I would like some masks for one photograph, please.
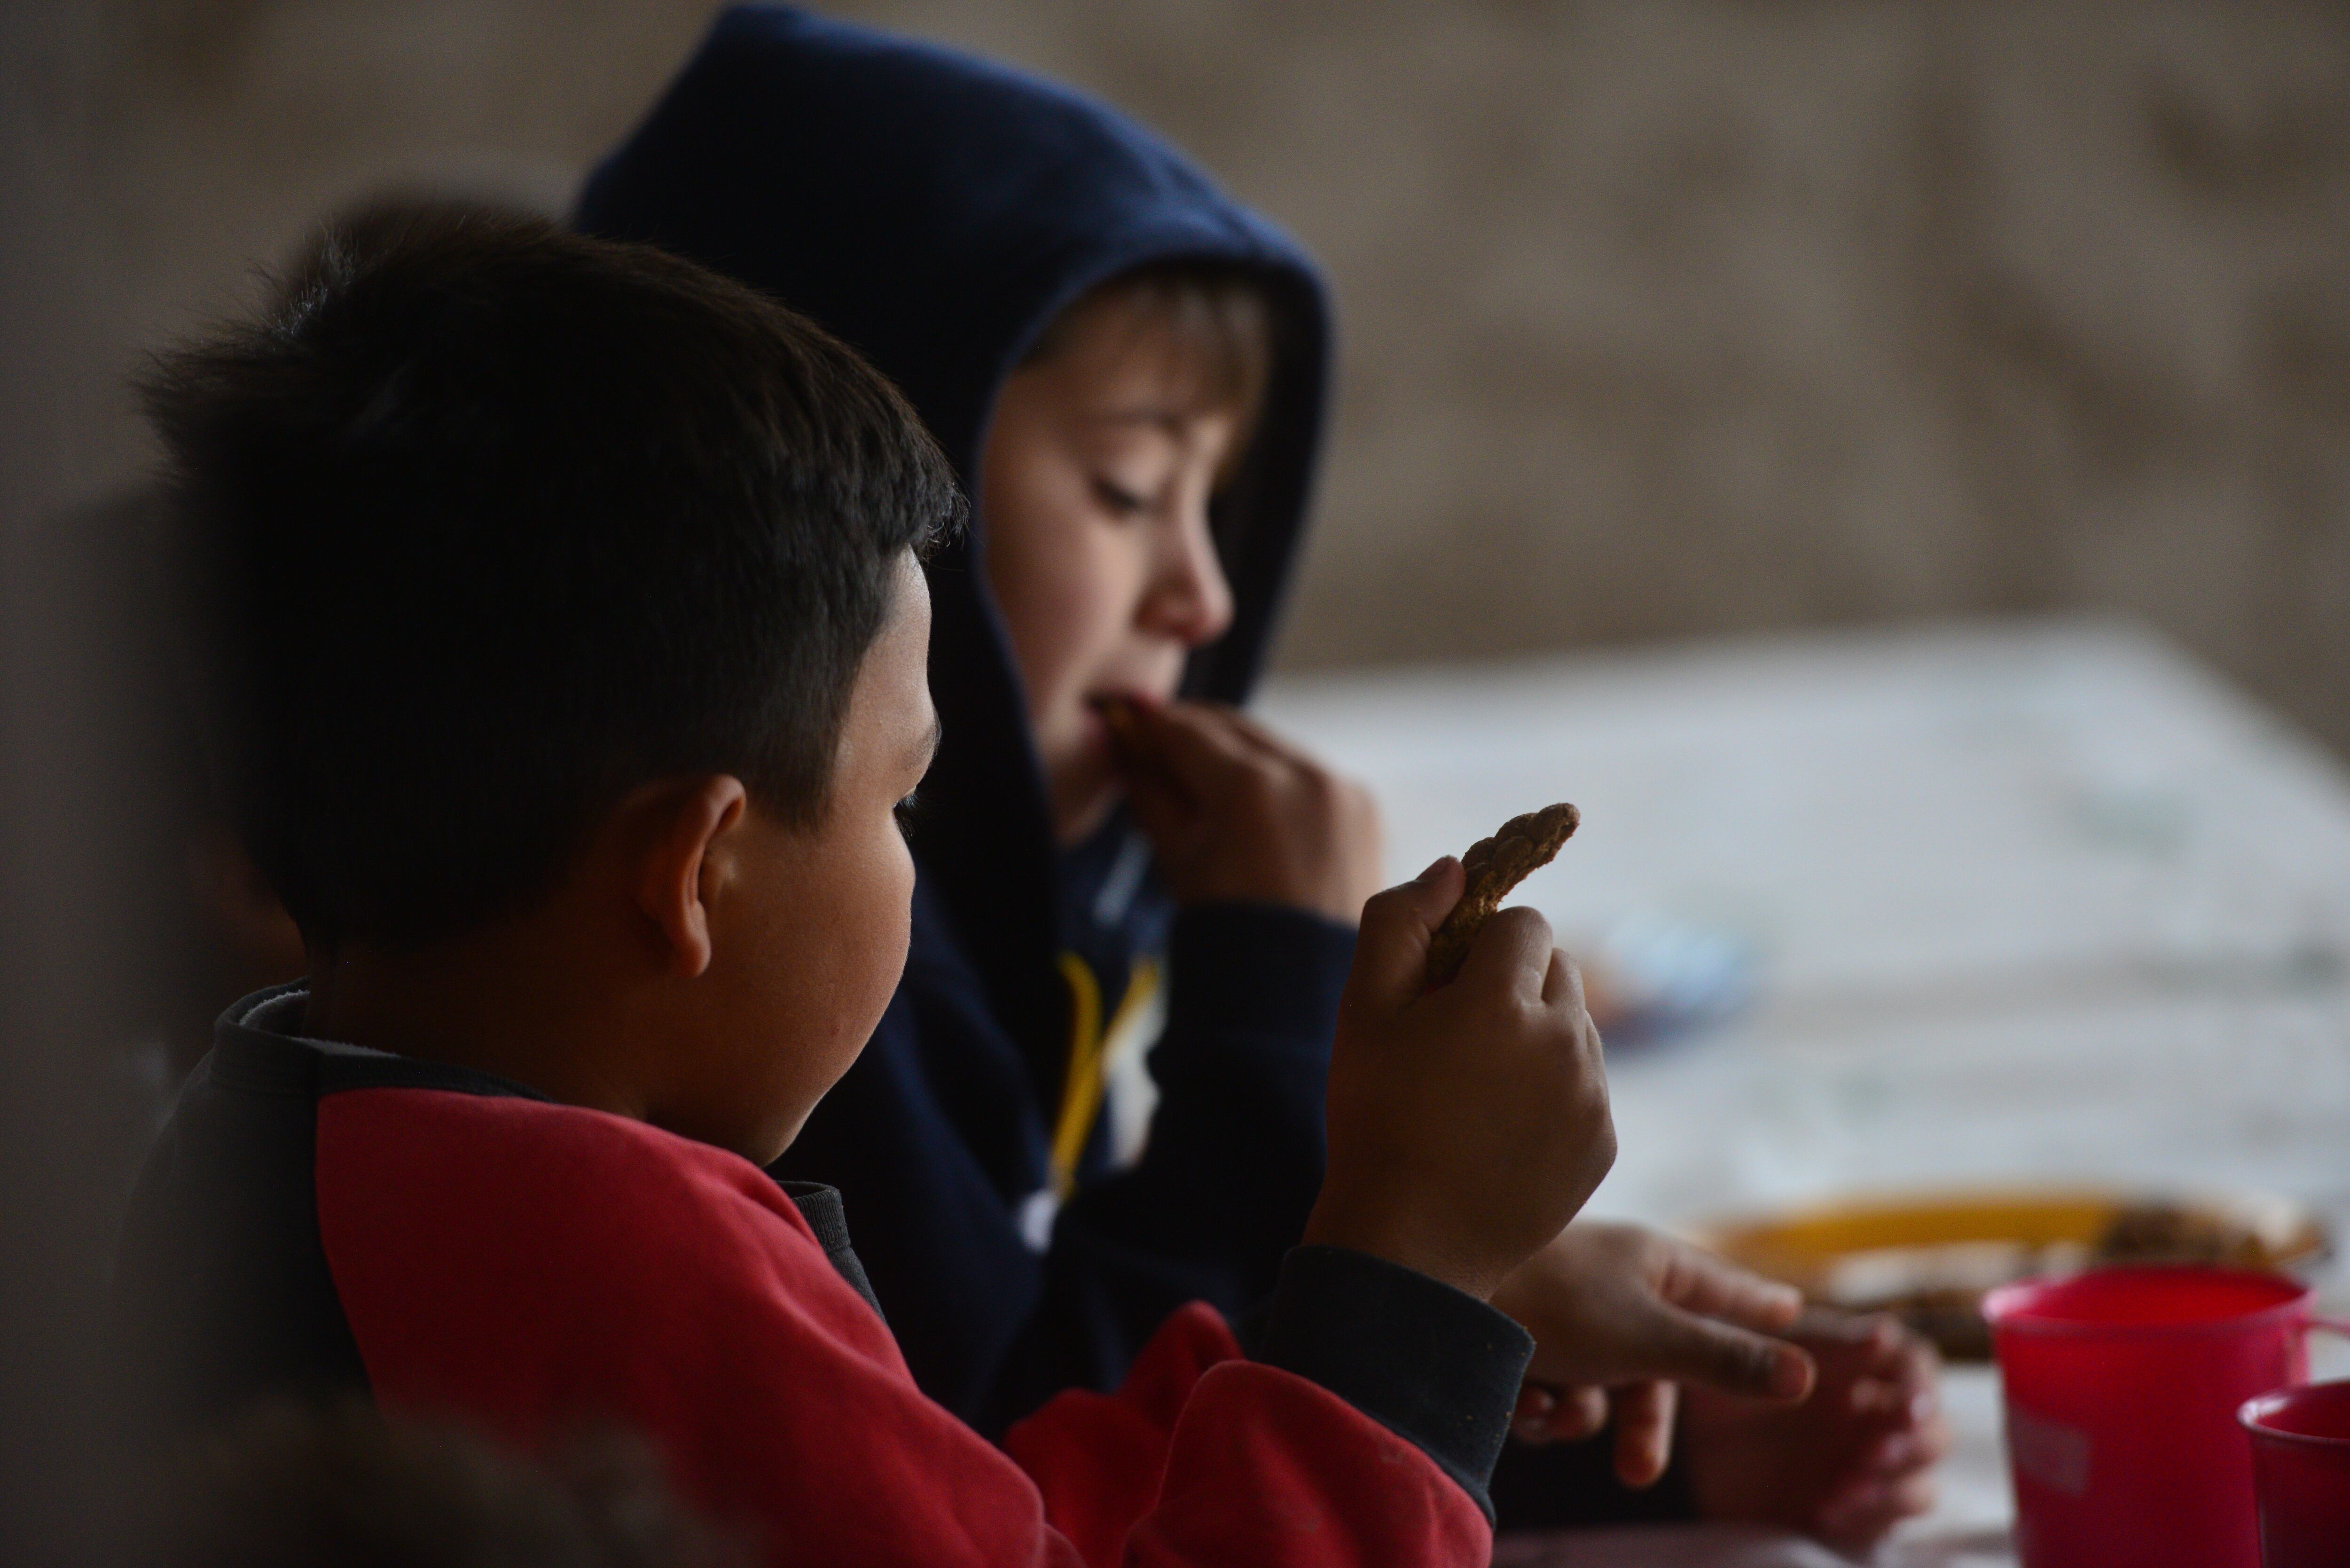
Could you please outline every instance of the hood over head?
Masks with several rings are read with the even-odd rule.
[[[590,176],[577,214],[586,231],[655,244],[741,279],[813,317],[864,354],[910,396],[971,493],[996,389],[1050,320],[1091,286],[1143,264],[1191,258],[1240,265],[1261,274],[1276,325],[1272,370],[1251,448],[1214,507],[1214,529],[1236,604],[1231,630],[1191,659],[1185,691],[1234,702],[1245,698],[1263,661],[1304,520],[1324,409],[1329,348],[1328,309],[1319,276],[1294,241],[1226,196],[1183,156],[1114,110],[1066,88],[959,53],[781,6],[748,5],[726,11],[643,125]],[[971,531],[929,563],[935,616],[930,675],[945,729],[916,832],[926,882],[943,898],[1018,1033],[1040,1023],[1056,1037],[1062,1007],[1052,969],[1055,846],[1021,687],[980,566],[987,518],[975,514]]]

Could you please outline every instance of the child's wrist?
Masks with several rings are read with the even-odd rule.
[[[1508,1267],[1497,1267],[1460,1245],[1454,1227],[1432,1224],[1398,1207],[1341,1192],[1335,1195],[1326,1188],[1310,1215],[1300,1241],[1305,1245],[1339,1248],[1361,1252],[1416,1272],[1487,1303],[1511,1272]]]

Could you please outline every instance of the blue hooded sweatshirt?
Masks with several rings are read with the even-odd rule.
[[[934,618],[930,676],[944,733],[913,827],[919,876],[911,953],[899,992],[860,1061],[819,1106],[777,1174],[817,1172],[842,1190],[876,1292],[921,1386],[984,1429],[996,1430],[1066,1386],[1108,1386],[1170,1310],[1200,1298],[1235,1316],[1264,1298],[1317,1190],[1322,1163],[1321,1102],[1336,999],[1351,956],[1352,931],[1301,910],[1232,904],[1172,911],[1122,815],[1075,850],[1057,850],[1019,680],[980,566],[986,516],[928,564]],[[1185,690],[1238,703],[1258,676],[1303,523],[1325,400],[1329,324],[1321,282],[1294,242],[1229,199],[1182,157],[1117,114],[1065,88],[952,52],[776,6],[729,10],[646,121],[589,179],[577,217],[588,231],[655,243],[729,273],[815,318],[864,353],[910,396],[972,493],[995,390],[1055,315],[1094,285],[1143,263],[1192,257],[1253,268],[1274,306],[1275,352],[1258,430],[1211,517],[1236,606],[1232,627],[1191,661]],[[1055,1200],[1049,1158],[1080,1011],[1114,1016],[1142,960],[1164,961],[1166,1027],[1148,1062],[1159,1096],[1140,1158],[1113,1169],[1106,1117],[1096,1117],[1066,1201]],[[1075,1002],[1068,956],[1082,962],[1097,996]]]
[[[930,674],[944,739],[917,811],[913,940],[902,984],[862,1057],[818,1107],[775,1174],[838,1187],[875,1293],[924,1391],[992,1434],[1066,1386],[1108,1387],[1171,1309],[1198,1299],[1241,1318],[1265,1298],[1319,1189],[1327,1049],[1354,933],[1300,909],[1230,903],[1172,909],[1122,815],[1075,850],[1056,849],[1022,689],[980,564],[988,529],[985,514],[927,565],[934,614]],[[971,493],[996,390],[1053,317],[1091,286],[1144,263],[1195,258],[1251,268],[1274,309],[1274,357],[1257,430],[1211,517],[1236,608],[1231,629],[1191,660],[1185,691],[1237,704],[1248,696],[1264,659],[1305,521],[1331,357],[1327,297],[1311,262],[1291,239],[1229,198],[1185,158],[1117,112],[1060,86],[954,52],[775,5],[728,10],[648,119],[589,178],[577,214],[586,231],[660,244],[746,282],[827,326],[889,375],[920,410]],[[1139,1158],[1118,1164],[1098,1118],[1063,1201],[1048,1158],[1083,1015],[1111,1016],[1144,963],[1164,961],[1166,1023],[1148,1063],[1159,1096]],[[1519,1523],[1679,1512],[1677,1488],[1627,1498],[1610,1481],[1605,1446],[1586,1444],[1527,1469],[1519,1451],[1495,1478]]]

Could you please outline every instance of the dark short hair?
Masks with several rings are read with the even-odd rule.
[[[412,202],[370,209],[325,226],[272,286],[259,314],[159,358],[141,389],[165,444],[207,652],[225,809],[311,944],[421,945],[470,929],[545,896],[600,815],[632,786],[662,777],[732,772],[761,806],[800,826],[822,818],[849,691],[890,608],[892,562],[952,526],[962,506],[948,466],[907,402],[854,353],[806,319],[736,284],[653,249],[581,236],[532,215]]]

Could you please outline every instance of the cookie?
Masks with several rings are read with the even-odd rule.
[[[1550,861],[1580,824],[1577,807],[1562,802],[1511,819],[1490,837],[1479,841],[1462,857],[1468,882],[1461,899],[1433,934],[1429,948],[1427,986],[1431,990],[1455,979],[1475,936],[1505,898],[1527,875]]]
[[[1102,694],[1087,697],[1087,703],[1102,721],[1105,728],[1114,740],[1123,742],[1132,736],[1140,720],[1133,698],[1119,694]]]

